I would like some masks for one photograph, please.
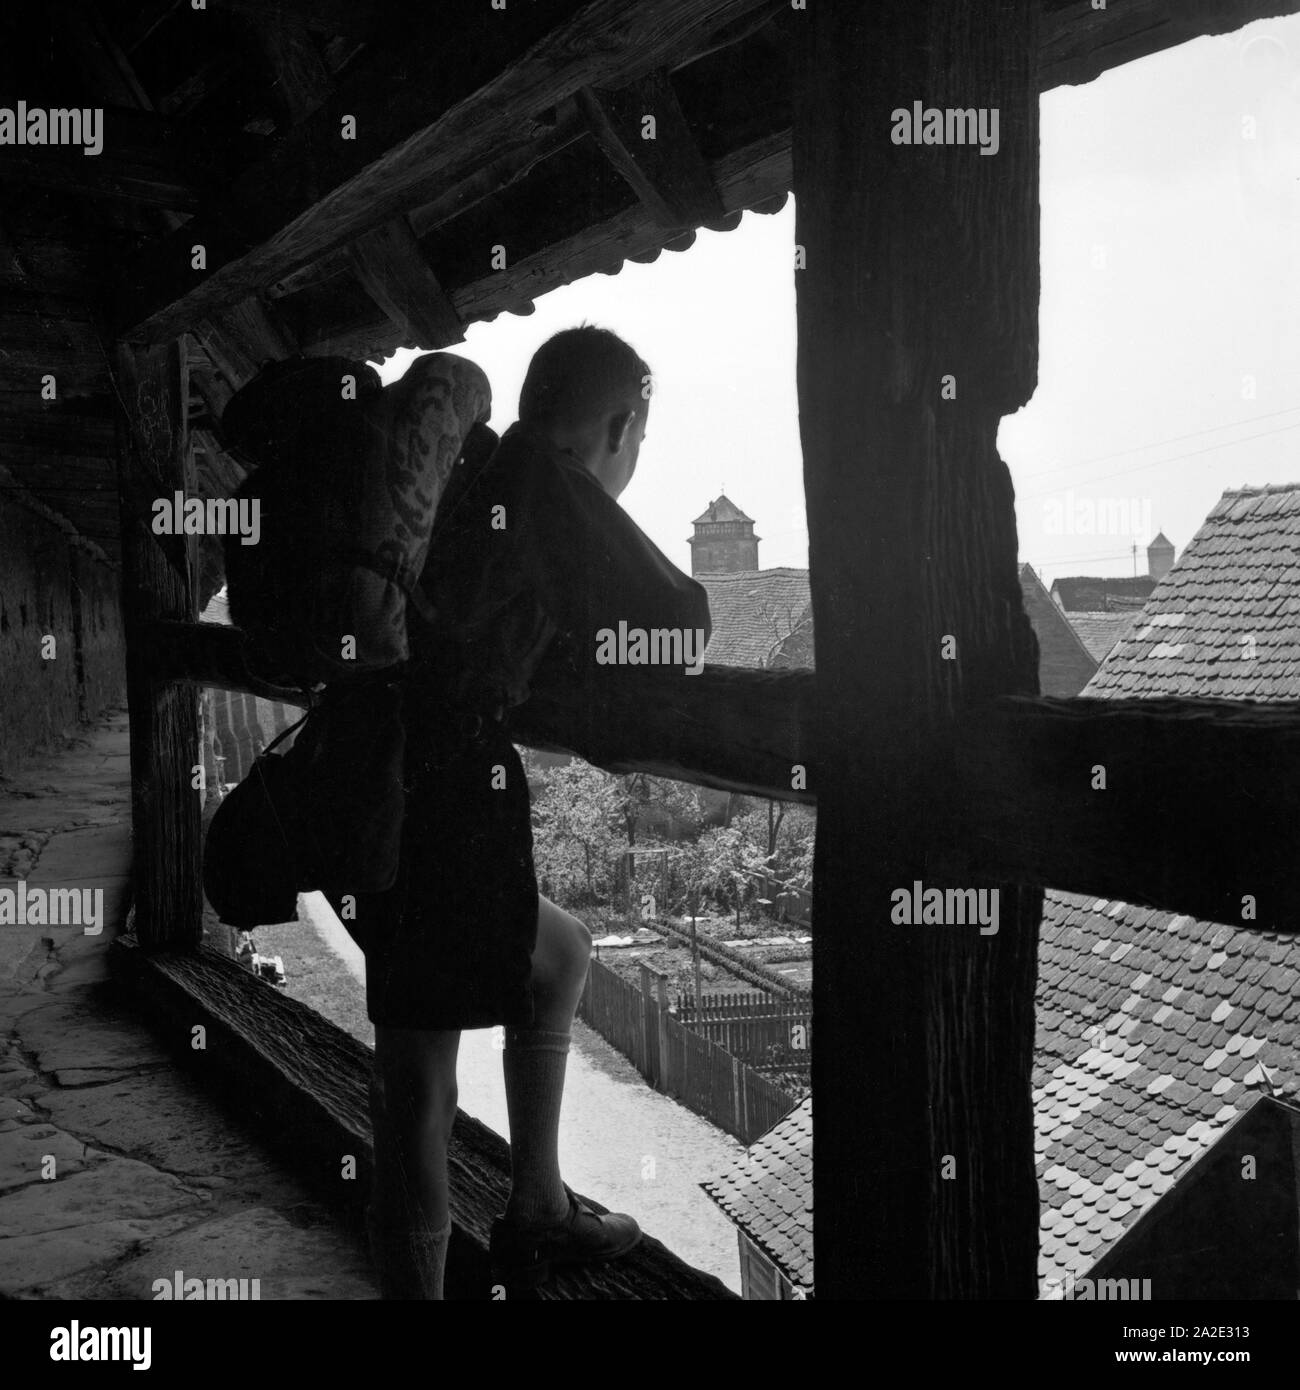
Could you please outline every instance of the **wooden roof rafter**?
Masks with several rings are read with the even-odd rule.
[[[373,77],[361,65],[325,108],[278,143],[274,154],[231,189],[231,210],[220,218],[200,217],[137,262],[123,278],[113,311],[117,331],[133,341],[155,340],[183,330],[194,317],[241,298],[346,244],[412,207],[413,199],[439,181],[451,182],[512,149],[528,145],[547,111],[585,87],[618,85],[683,60],[712,41],[721,29],[770,6],[771,0],[647,0],[631,9],[616,0],[593,0],[482,85],[455,102],[431,86],[404,114],[405,132],[394,128],[390,94],[367,89]],[[446,31],[434,24],[411,41],[428,45],[431,70],[447,71]],[[208,273],[196,283],[189,256],[195,241],[206,245]],[[353,143],[339,138],[338,113],[354,114],[359,138]],[[321,197],[304,196],[300,174],[305,161]],[[376,148],[372,131],[384,131],[383,147]]]
[[[557,242],[521,249],[504,268],[495,271],[487,265],[468,282],[439,282],[462,324],[492,319],[502,312],[529,313],[538,296],[594,273],[616,274],[625,261],[653,262],[664,250],[685,251],[695,240],[695,230],[668,229],[647,218],[643,205],[638,202]],[[763,139],[709,166],[726,216],[734,222],[745,209],[766,213],[778,212],[787,199],[792,173],[788,142]],[[302,333],[302,348],[306,352],[345,351],[384,356],[399,345],[398,336],[387,322],[343,328],[327,318],[316,318],[314,329]],[[443,341],[426,338],[418,345],[428,348],[444,346],[460,337]]]
[[[1040,89],[1090,82],[1111,69],[1201,37],[1229,34],[1256,20],[1297,13],[1296,0],[1181,0],[1174,6],[1163,0],[1128,0],[1099,11],[1087,0],[1045,0],[1040,35]]]
[[[424,256],[406,217],[399,217],[359,237],[350,248],[355,274],[370,296],[411,346],[431,345],[443,346],[463,341],[465,328],[456,310]]]
[[[470,99],[431,115],[434,120],[363,169],[348,169],[348,151],[325,147],[320,183],[334,188],[275,229],[280,212],[249,223],[237,213],[211,226],[198,219],[152,255],[138,292],[126,283],[118,307],[120,326],[137,341],[179,326],[188,312],[272,280],[277,294],[358,263],[348,244],[405,214],[418,239],[449,212],[448,200],[424,214],[418,205],[449,182],[474,198],[491,184],[478,175],[489,166],[511,178],[572,139],[572,115],[560,126],[540,121],[543,100],[576,103],[602,149],[662,227],[729,225],[709,190],[710,176],[672,94],[668,73],[762,30],[787,8],[745,0],[713,0],[704,16],[681,0],[657,0],[637,18],[614,23],[615,0],[596,0],[518,58]],[[1247,6],[1222,0],[1198,0],[1194,14],[1171,22],[1150,5],[1113,11],[1046,0],[1039,86],[1087,80],[1106,66],[1141,56],[1203,32],[1230,29],[1252,18],[1293,8],[1279,0],[1250,0]],[[326,124],[341,105],[333,99],[271,155],[265,174],[254,168],[240,184],[264,194],[272,167],[283,167],[299,149],[321,155]],[[186,262],[172,272],[154,273],[205,236],[211,272],[197,284]],[[288,21],[324,30],[327,22],[304,6],[280,6]],[[563,71],[589,78],[549,92],[560,51],[568,60]],[[657,115],[660,140],[640,140],[634,124],[642,114]],[[390,284],[383,313],[410,336],[406,310],[394,314]],[[445,299],[456,305],[456,289],[429,267]],[[690,36],[666,32],[689,9]],[[426,276],[408,254],[423,296],[433,293]],[[364,64],[348,91],[365,87]],[[508,128],[497,123],[508,109],[515,116]],[[445,302],[438,320],[450,331]],[[590,272],[579,264],[564,279]],[[249,229],[232,236],[235,224]],[[501,308],[521,308],[517,299]]]
[[[660,70],[615,92],[584,88],[576,96],[596,140],[609,162],[625,179],[654,219],[664,227],[691,228],[721,223],[726,214],[709,169],[695,141],[666,71]]]

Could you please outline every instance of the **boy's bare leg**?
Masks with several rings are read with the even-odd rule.
[[[457,1106],[456,1063],[460,1032],[376,1027],[375,1065],[371,1101],[375,1152],[375,1177],[370,1217],[373,1248],[384,1298],[440,1299],[450,1228],[447,1179],[447,1150]]]
[[[512,1185],[505,1219],[532,1226],[560,1220],[569,1212],[568,1197],[561,1178],[558,1155],[559,1121],[571,1027],[586,978],[591,950],[591,934],[581,922],[542,896],[539,900],[537,939],[531,962],[535,1017],[529,1029],[507,1028],[503,1061],[511,1137]]]

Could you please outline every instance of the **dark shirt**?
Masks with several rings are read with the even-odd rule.
[[[707,595],[701,585],[674,566],[589,473],[528,428],[517,425],[508,430],[490,460],[471,478],[455,478],[442,500],[422,585],[437,614],[437,635],[418,634],[413,643],[415,664],[451,702],[482,709],[523,703],[537,667],[552,645],[561,648],[579,680],[593,677],[600,630],[672,628],[711,631]]]

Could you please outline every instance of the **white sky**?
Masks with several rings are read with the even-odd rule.
[[[1021,557],[1051,579],[1070,573],[1129,574],[1135,538],[1143,573],[1145,541],[1161,528],[1181,552],[1224,489],[1300,479],[1300,19],[1292,16],[1190,44],[1112,71],[1084,87],[1055,89],[1042,99],[1042,293],[1039,387],[1028,407],[1004,421],[999,442],[1016,484]],[[760,566],[807,565],[807,549],[795,391],[794,219],[792,202],[776,217],[747,216],[732,234],[700,233],[693,249],[562,288],[537,301],[535,314],[473,325],[458,351],[480,363],[494,386],[494,428],[511,423],[529,356],[552,332],[587,320],[611,328],[632,343],[657,376],[647,441],[622,505],[673,560],[689,571],[689,523],[722,489],[758,523]],[[1128,503],[1124,534],[1087,534],[1089,505]],[[385,380],[402,374],[411,352],[385,364]]]

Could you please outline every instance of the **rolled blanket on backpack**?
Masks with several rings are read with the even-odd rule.
[[[399,678],[409,655],[407,623],[413,610],[431,619],[417,584],[431,544],[437,507],[459,459],[480,458],[495,438],[486,427],[491,398],[487,379],[475,363],[439,352],[417,359],[402,379],[385,389],[369,366],[340,358],[296,359],[266,367],[230,401],[221,422],[227,446],[251,468],[236,496],[260,503],[260,540],[251,547],[227,536],[225,553],[231,616],[246,635],[252,669],[277,684],[328,687],[287,752],[267,752],[215,814],[205,849],[205,889],[223,921],[247,927],[292,917],[296,893],[312,888],[357,893],[385,891],[396,878],[404,808],[405,739]]]
[[[407,623],[409,603],[428,554],[437,506],[468,438],[490,415],[491,389],[480,367],[449,352],[419,357],[400,380],[385,388],[369,366],[340,358],[295,359],[267,367],[232,399],[222,418],[223,434],[230,449],[254,466],[236,497],[260,502],[261,539],[254,547],[226,538],[225,557],[232,618],[253,643],[252,659],[269,677],[322,683],[397,666],[408,658]]]

